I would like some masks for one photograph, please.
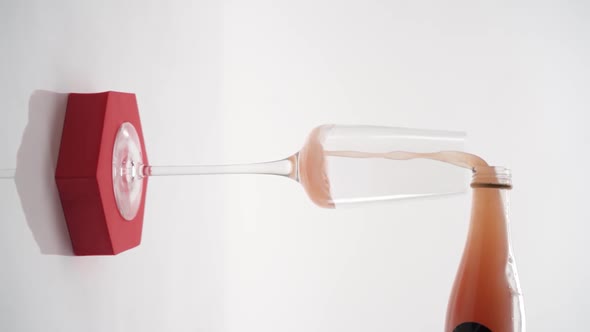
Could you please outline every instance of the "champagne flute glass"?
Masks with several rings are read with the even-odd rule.
[[[132,220],[138,211],[146,177],[158,176],[224,174],[261,174],[282,176],[300,183],[311,200],[320,207],[331,208],[360,203],[448,194],[464,192],[467,187],[467,177],[465,172],[455,166],[471,167],[469,163],[461,161],[471,155],[455,152],[463,150],[464,134],[459,132],[413,129],[395,127],[323,125],[312,130],[301,150],[281,160],[246,164],[174,166],[144,165],[138,133],[133,125],[127,121],[120,126],[114,143],[112,163],[112,176],[115,198],[120,214],[127,220]]]

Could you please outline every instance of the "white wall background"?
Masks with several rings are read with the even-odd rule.
[[[468,148],[494,163],[513,167],[515,188],[512,195],[512,236],[524,293],[530,332],[583,330],[590,325],[589,211],[588,202],[590,152],[590,7],[587,1],[261,1],[5,1],[0,2],[0,169],[20,167],[16,180],[0,180],[0,331],[282,331],[440,331],[443,327],[446,303],[465,238],[469,208],[469,195],[401,202],[334,211],[318,209],[307,200],[301,188],[285,179],[243,176],[154,179],[150,181],[142,246],[115,257],[72,257],[51,176],[57,144],[52,134],[59,126],[64,92],[133,91],[138,97],[150,160],[155,164],[241,162],[280,158],[298,149],[310,128],[323,123],[375,124],[468,131]]]

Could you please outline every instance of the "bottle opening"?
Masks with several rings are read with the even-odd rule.
[[[512,187],[511,173],[510,169],[504,167],[492,166],[478,166],[473,169],[473,172],[471,186],[473,188],[492,188],[511,189]]]

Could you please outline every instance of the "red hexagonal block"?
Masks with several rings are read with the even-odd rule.
[[[108,91],[101,93],[87,94],[69,93],[55,177],[74,252],[77,255],[114,255],[139,245],[141,240],[147,179],[143,178],[144,184],[139,211],[133,220],[125,220],[119,213],[114,196],[112,178],[112,164],[113,146],[118,129],[125,121],[133,124],[140,138],[144,163],[148,164],[135,94]]]

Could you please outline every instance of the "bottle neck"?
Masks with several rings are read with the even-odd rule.
[[[465,324],[474,328],[469,331],[521,331],[523,312],[517,275],[511,248],[509,230],[508,193],[512,186],[509,170],[501,167],[487,167],[475,167],[472,182],[472,210],[469,231],[460,267],[456,278],[448,308],[446,331],[457,331]],[[482,324],[488,328],[479,328],[474,323]]]
[[[508,235],[509,209],[509,191],[512,187],[511,178],[509,169],[501,167],[485,166],[475,168],[471,185],[473,189],[472,204],[472,210],[470,228],[470,240],[478,241],[494,247],[500,257],[504,257],[505,252],[509,247]]]
[[[509,169],[504,167],[490,166],[478,166],[473,169],[473,173],[471,185],[472,188],[488,188],[503,189],[510,190],[512,187],[511,173]]]

